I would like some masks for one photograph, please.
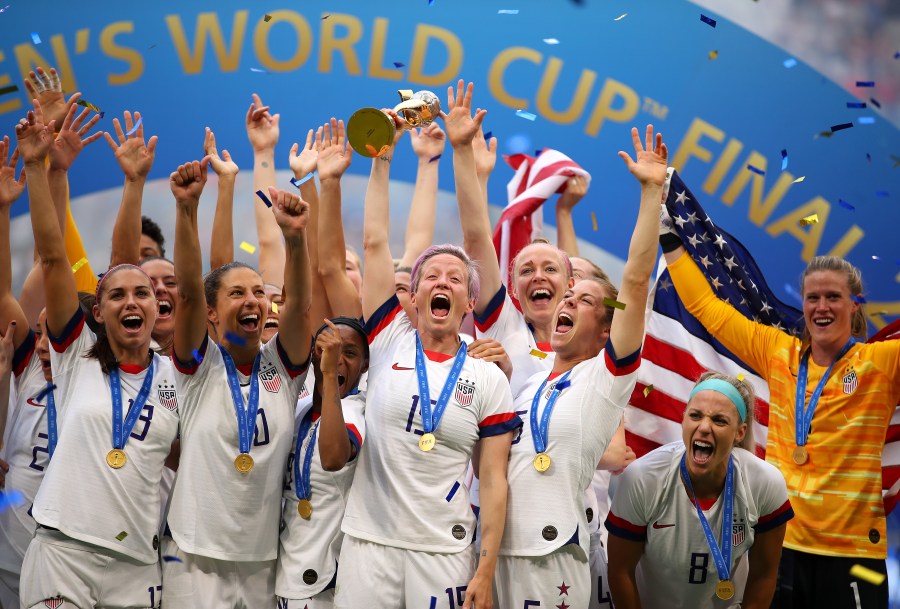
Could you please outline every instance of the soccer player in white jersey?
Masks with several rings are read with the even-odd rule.
[[[550,342],[556,355],[551,373],[539,372],[530,378],[516,396],[516,409],[527,421],[510,452],[507,526],[500,551],[496,589],[500,607],[557,606],[587,607],[591,592],[589,560],[590,529],[583,499],[597,466],[619,426],[636,379],[644,328],[644,305],[656,256],[659,194],[665,174],[667,152],[660,135],[653,139],[652,126],[647,127],[645,151],[636,129],[631,130],[638,162],[621,152],[631,172],[649,186],[643,190],[620,293],[611,292],[605,284],[587,277],[566,290],[554,314],[556,323]]]
[[[219,267],[201,281],[201,257],[197,229],[197,205],[208,173],[205,159],[180,166],[169,178],[177,207],[175,257],[180,302],[176,325],[174,356],[182,399],[181,458],[167,523],[173,537],[167,540],[165,553],[178,559],[164,562],[165,606],[172,608],[207,606],[224,607],[263,607],[275,605],[274,583],[284,466],[290,453],[295,403],[307,369],[311,344],[308,315],[310,299],[308,257],[304,238],[309,206],[295,195],[269,188],[272,209],[285,239],[287,255],[285,271],[284,306],[280,308],[280,333],[260,347],[260,339],[269,307],[261,276],[247,265],[232,263]],[[211,343],[206,332],[207,319],[214,325],[221,344]]]
[[[609,561],[610,584],[616,609],[636,609],[642,607],[768,609],[773,598],[786,522],[794,517],[783,476],[775,467],[739,446],[754,446],[749,432],[753,419],[754,394],[749,384],[737,378],[707,371],[693,388],[682,421],[682,441],[664,445],[632,463],[623,474],[606,524],[610,534]]]
[[[397,299],[387,238],[370,239],[370,211],[367,206],[363,304],[371,349],[366,414],[367,438],[360,456],[342,528],[345,532],[334,607],[353,609],[368,606],[403,608],[492,607],[491,588],[504,519],[506,496],[506,467],[513,431],[522,423],[514,413],[507,379],[496,364],[466,356],[466,345],[457,338],[463,317],[471,312],[477,295],[477,268],[460,248],[449,245],[429,247],[413,266],[410,300],[419,315],[415,331]],[[471,115],[471,83],[466,90],[461,80],[454,98],[451,91],[448,114],[443,114],[448,138],[454,149],[454,171],[458,198],[480,196],[471,146],[485,111]],[[464,483],[467,464],[477,443],[481,451],[482,554],[476,571],[473,538],[475,520]]]
[[[294,449],[289,457],[284,496],[283,521],[276,575],[276,592],[280,609],[332,609],[342,535],[340,528],[359,452],[365,436],[364,399],[356,387],[368,364],[368,344],[365,331],[359,321],[351,318],[335,318],[319,329],[313,360],[313,369],[318,378],[312,398],[300,401],[297,412],[297,433],[294,439]]]
[[[52,125],[44,125],[40,105],[35,101],[35,109],[15,128],[28,179],[32,223],[47,299],[46,326],[51,345],[55,405],[58,410],[59,438],[31,510],[39,528],[26,553],[21,576],[21,607],[155,607],[159,605],[161,584],[158,560],[158,487],[164,460],[177,433],[179,421],[174,369],[170,362],[150,352],[151,333],[159,309],[149,277],[137,267],[122,264],[109,270],[98,284],[93,314],[104,330],[98,335],[87,329],[50,194],[45,161],[52,140]]]

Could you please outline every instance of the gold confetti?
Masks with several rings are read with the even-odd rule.
[[[277,303],[273,302],[271,304],[272,311],[277,314],[279,311],[279,309]]]
[[[88,101],[83,99],[79,99],[76,104],[89,109],[100,114],[101,110],[97,106]]]
[[[715,60],[718,58],[719,52],[716,50],[710,50],[708,54],[708,59],[711,60]]]
[[[595,212],[591,211],[591,217],[593,225],[593,231],[598,231],[598,224]]]
[[[877,586],[881,585],[886,580],[886,575],[865,567],[859,564],[855,564],[850,571],[850,575],[857,578]]]
[[[619,21],[626,17],[629,14],[627,13],[628,12],[624,13],[618,17],[613,20],[615,21]]]
[[[82,258],[72,265],[72,273],[76,273],[83,267],[88,263],[88,259],[84,257],[82,257]]]
[[[122,541],[128,536],[128,532],[122,531],[116,537],[117,540],[121,542]]]
[[[801,176],[793,181],[793,183],[799,183],[804,181],[805,180],[805,176]]]
[[[611,298],[604,298],[602,302],[604,306],[610,306],[617,309],[623,310],[626,308],[626,304]]]
[[[802,218],[800,222],[800,226],[805,226],[814,224],[818,223],[819,219],[817,214],[812,214],[812,215]]]
[[[267,14],[264,17],[264,21],[267,22],[271,21],[272,18],[271,15]]]
[[[742,382],[745,380],[745,376],[742,373],[737,375],[737,379]]]
[[[646,398],[654,389],[653,384],[646,386],[643,391],[644,397]]]
[[[534,356],[540,359],[545,359],[547,356],[547,354],[537,349],[533,349],[530,351],[530,355]]]
[[[256,250],[256,247],[250,244],[245,241],[241,241],[240,248],[250,254],[254,254]]]

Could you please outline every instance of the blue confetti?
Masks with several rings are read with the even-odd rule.
[[[839,198],[838,202],[840,206],[845,208],[851,211],[855,211],[855,206],[842,199]]]
[[[894,59],[900,59],[900,52],[895,52],[894,57]],[[7,7],[8,9],[8,6]]]
[[[567,388],[571,385],[571,380],[566,380],[557,384],[554,388],[560,392]]]
[[[125,135],[130,136],[136,132],[142,123],[142,118],[139,118],[136,124],[134,125],[132,129],[128,131]]]
[[[543,149],[538,149],[540,150],[535,150],[535,157],[539,157],[543,151]]]
[[[429,163],[435,162],[436,161],[440,159],[442,155],[440,154],[437,155],[429,159]]]
[[[225,333],[224,337],[228,342],[240,347],[246,346],[247,342],[244,338],[230,331]]]
[[[786,283],[784,287],[786,293],[798,302],[802,303],[803,301],[802,297],[790,283]]]
[[[876,118],[867,116],[868,117],[860,117],[857,119],[859,124],[873,124],[875,123],[875,119]]]
[[[401,62],[393,62],[394,67],[397,68],[401,68],[405,67],[405,64]]]
[[[852,295],[851,293],[850,298],[854,303],[860,304],[864,304],[867,302],[865,298],[863,296],[859,295]]]
[[[876,196],[885,198],[889,196],[889,193],[886,191],[876,191]]]
[[[559,40],[555,38],[547,38],[543,39],[543,42],[548,45],[557,45],[559,44]]]
[[[198,364],[202,363],[203,359],[203,357],[199,351],[199,350],[195,349],[193,350],[192,351],[192,355],[194,359]]]
[[[428,0],[428,6],[430,6],[434,4],[435,0]]]
[[[313,172],[306,175],[305,177],[298,181],[296,178],[291,178],[290,183],[299,189],[301,185],[313,178],[316,172]]]
[[[165,562],[182,562],[184,561],[176,556],[169,555],[167,555],[162,557]]]
[[[831,126],[831,131],[832,133],[853,127],[853,123],[841,123],[843,124],[839,124]]]
[[[484,135],[485,142],[490,140],[492,136],[492,132],[490,131],[485,134]]]
[[[250,68],[250,71],[253,72],[260,73],[264,73],[268,74],[268,71],[264,70],[265,69],[254,68]]]
[[[870,88],[875,86],[875,81],[857,81],[856,83],[856,87],[868,87]]]
[[[870,98],[871,103],[877,108],[881,109],[881,104],[876,99],[872,98]]]
[[[871,258],[873,260],[879,261],[881,260],[880,257],[876,255],[872,255]]]
[[[789,69],[795,67],[798,63],[796,59],[792,58],[789,58],[783,62],[784,67]]]
[[[782,149],[781,153],[782,159],[781,169],[782,171],[786,170],[788,166],[789,160],[788,154],[786,149]]]
[[[865,102],[847,102],[847,108],[866,108],[867,106]]]
[[[534,114],[523,110],[516,110],[516,116],[530,121],[534,121],[538,117]]]
[[[519,10],[517,9],[500,9],[499,11],[498,9],[498,14],[504,14],[515,15],[519,14]]]
[[[39,45],[42,42],[40,37],[37,32],[32,32],[31,35],[32,40],[35,45]]]
[[[705,15],[701,14],[700,16],[700,20],[714,28],[716,27],[717,23],[717,21]]]
[[[2,8],[0,8],[0,13],[2,13],[9,9],[10,7],[10,5],[7,5]]]
[[[870,153],[866,153],[866,155],[867,161],[871,163],[871,157]]]
[[[765,171],[762,170],[750,164],[749,163],[746,167],[748,170],[761,176],[765,176]]]
[[[26,501],[24,494],[20,491],[15,489],[11,489],[7,491],[0,491],[0,512],[2,512],[20,505]]]
[[[45,386],[35,397],[35,401],[41,402],[46,395],[57,388],[56,384],[52,384]]]
[[[262,190],[257,190],[256,193],[257,195],[269,209],[273,206],[271,202]]]

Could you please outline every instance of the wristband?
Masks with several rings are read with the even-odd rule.
[[[659,242],[662,249],[663,253],[669,253],[683,246],[683,241],[678,235],[670,232],[659,235]]]

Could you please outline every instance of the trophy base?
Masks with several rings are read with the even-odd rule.
[[[395,128],[394,121],[380,110],[373,108],[364,108],[352,113],[347,125],[347,136],[351,146],[359,154],[370,158],[382,156],[390,150],[394,140]]]

